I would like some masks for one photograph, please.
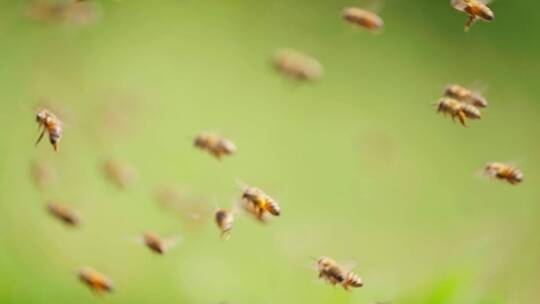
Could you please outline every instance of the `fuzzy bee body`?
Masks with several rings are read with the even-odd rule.
[[[194,145],[199,148],[207,151],[219,160],[222,156],[235,154],[236,150],[236,145],[230,140],[221,137],[215,134],[201,134],[196,137],[194,141]]]
[[[444,92],[444,96],[452,98],[479,108],[483,108],[487,107],[488,103],[486,99],[481,95],[460,85],[455,84],[451,84],[446,87]]]
[[[67,225],[71,226],[75,226],[79,225],[80,221],[79,217],[76,213],[61,205],[57,203],[52,203],[48,204],[47,209],[51,215],[52,215],[63,222]]]
[[[487,164],[484,170],[485,174],[491,177],[494,177],[501,180],[505,180],[513,185],[517,185],[523,181],[524,175],[521,170],[515,167],[503,163],[493,162]]]
[[[62,125],[60,120],[50,111],[46,109],[40,109],[36,115],[36,120],[40,128],[42,128],[41,133],[36,142],[36,146],[41,141],[46,131],[49,136],[49,140],[55,151],[58,151],[59,147],[59,143],[62,135]]]
[[[233,227],[234,221],[234,216],[232,212],[225,209],[218,209],[215,213],[215,221],[217,225],[221,232],[221,239],[226,240],[230,238],[230,234]]]
[[[274,216],[279,216],[281,213],[281,209],[279,205],[276,201],[261,190],[257,188],[253,187],[246,187],[243,193],[242,198],[245,203],[245,209],[256,217],[259,221],[265,221],[265,215],[268,213]]]
[[[453,8],[459,11],[466,13],[469,17],[465,24],[464,29],[467,32],[477,20],[482,20],[488,22],[494,20],[495,16],[492,10],[487,6],[488,0],[451,0],[451,4]]]
[[[79,279],[95,292],[100,294],[105,292],[109,293],[114,290],[114,284],[109,278],[93,269],[89,268],[84,268],[79,271]]]
[[[348,7],[343,10],[342,15],[343,19],[350,23],[364,28],[371,31],[377,31],[382,29],[384,25],[383,19],[375,13],[369,11],[354,7]]]
[[[323,279],[327,282],[332,285],[341,285],[345,290],[349,290],[350,287],[358,288],[363,286],[363,282],[362,279],[351,271],[346,270],[334,260],[328,257],[322,257],[317,260],[317,266],[319,273],[319,278]]]

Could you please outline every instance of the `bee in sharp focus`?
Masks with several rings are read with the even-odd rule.
[[[36,146],[41,141],[47,131],[49,136],[49,140],[55,151],[58,151],[59,147],[58,145],[62,135],[62,124],[60,120],[56,116],[56,115],[46,108],[41,108],[43,109],[39,109],[36,115],[36,120],[41,131],[40,135],[37,140],[35,144]]]
[[[345,290],[349,290],[350,287],[358,288],[363,286],[363,282],[362,279],[351,271],[347,270],[342,266],[340,265],[334,260],[328,257],[320,257],[317,262],[317,266],[319,273],[319,278],[323,279],[332,285],[340,284]]]
[[[49,213],[63,222],[67,225],[71,226],[75,226],[79,225],[80,221],[80,220],[79,216],[75,212],[60,204],[56,203],[49,203],[47,206],[47,211],[48,209]]]
[[[471,105],[479,108],[483,108],[487,107],[488,103],[484,97],[478,93],[464,87],[460,85],[455,84],[451,84],[445,87],[444,96],[456,99],[460,101]]]
[[[105,176],[116,185],[119,189],[125,189],[129,186],[134,183],[138,176],[136,169],[126,163],[121,162],[116,160],[107,160],[104,166]]]
[[[476,21],[481,20],[488,22],[494,20],[495,16],[493,12],[487,5],[491,0],[451,0],[451,4],[453,8],[457,10],[465,13],[469,15],[469,18],[466,22],[464,28],[465,32],[469,31],[472,26]]]
[[[158,235],[154,233],[150,232],[147,232],[143,234],[143,240],[145,245],[152,251],[158,254],[162,255],[166,253],[176,242],[176,240],[174,239],[164,239]]]
[[[301,52],[291,49],[281,49],[276,52],[273,60],[273,64],[277,70],[298,80],[309,81],[319,80],[323,74],[323,66],[314,58]]]
[[[233,211],[228,210],[220,208],[215,211],[215,221],[217,225],[221,232],[221,238],[224,240],[228,240],[230,237],[234,222],[234,215]]]
[[[207,151],[211,154],[218,159],[225,155],[233,155],[236,151],[236,146],[232,141],[214,134],[207,133],[203,133],[196,136],[194,141],[194,145],[199,148]]]
[[[379,16],[373,12],[362,9],[355,7],[346,7],[342,12],[343,19],[350,23],[364,28],[370,31],[378,31],[382,29],[384,25],[383,19]]]
[[[281,213],[281,209],[277,201],[272,198],[260,189],[255,187],[246,186],[243,191],[242,198],[244,209],[256,217],[258,220],[263,222],[266,221],[266,215],[270,214],[274,216],[279,216]]]
[[[114,285],[111,279],[91,268],[86,267],[79,270],[79,279],[89,287],[94,292],[101,294],[106,292],[109,293],[114,290]]]
[[[513,185],[517,185],[523,181],[524,176],[521,170],[513,166],[506,164],[498,162],[492,162],[485,165],[484,173],[488,176],[496,178],[501,180],[505,180]]]
[[[465,121],[469,114],[472,117],[471,113],[466,113],[464,110],[464,104],[458,100],[452,98],[444,97],[439,100],[437,104],[437,113],[449,114],[453,121],[457,117],[463,126],[467,126],[466,125]]]

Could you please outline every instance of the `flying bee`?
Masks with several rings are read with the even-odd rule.
[[[273,64],[277,70],[298,80],[309,81],[319,80],[323,74],[323,67],[316,59],[308,55],[292,49],[281,49],[276,52],[273,60]]]
[[[130,185],[134,183],[138,175],[135,169],[131,166],[126,163],[120,162],[116,160],[107,160],[104,167],[106,177],[115,184],[118,188],[125,189]]]
[[[204,133],[196,136],[194,143],[195,146],[203,150],[207,150],[211,154],[219,160],[222,156],[227,155],[233,155],[236,151],[236,146],[232,141],[225,138],[219,136],[215,134]]]
[[[109,293],[114,290],[114,286],[113,282],[109,278],[93,269],[92,268],[84,267],[79,272],[79,279],[95,292],[101,294],[105,292]]]
[[[375,13],[362,9],[355,7],[346,7],[342,12],[343,19],[350,23],[364,28],[370,31],[378,31],[382,29],[384,25],[383,19]]]
[[[444,96],[456,99],[460,101],[471,105],[480,108],[485,108],[488,104],[486,99],[481,95],[475,92],[460,85],[455,84],[451,84],[446,87],[444,92]]]
[[[43,109],[39,109],[36,115],[36,120],[40,129],[42,129],[41,133],[37,140],[35,144],[36,146],[41,141],[47,131],[49,136],[49,140],[55,151],[58,151],[58,145],[61,138],[62,132],[62,124],[60,120],[56,116],[56,115],[46,108],[41,108]]]
[[[494,20],[495,16],[493,12],[487,5],[491,0],[451,0],[451,4],[453,8],[457,10],[465,13],[469,15],[469,18],[466,22],[464,28],[465,32],[469,31],[472,26],[476,21],[481,20],[488,22]]]
[[[457,117],[463,126],[467,127],[465,121],[467,118],[472,119],[480,119],[480,112],[476,107],[461,102],[453,98],[444,97],[439,100],[437,104],[437,112],[440,112],[444,114],[449,114],[453,121]]]
[[[498,162],[490,162],[485,167],[484,172],[487,176],[494,177],[501,180],[505,180],[511,184],[516,185],[522,182],[524,177],[522,171],[517,168],[513,166]]]
[[[350,287],[358,288],[363,286],[363,282],[362,279],[351,271],[347,270],[342,266],[340,265],[334,260],[328,257],[320,257],[317,262],[317,266],[319,273],[319,278],[323,279],[332,285],[340,284],[345,290],[349,290]]]
[[[162,255],[166,253],[174,244],[175,246],[176,240],[174,239],[164,239],[156,234],[151,232],[147,232],[143,234],[143,240],[145,245],[152,251],[158,254]]]
[[[462,103],[462,110],[466,117],[470,119],[476,120],[481,119],[481,114],[480,110],[476,107],[472,105],[468,104]]]
[[[217,225],[221,232],[221,239],[226,240],[228,240],[230,237],[234,222],[234,215],[232,211],[220,208],[215,211],[215,221]]]
[[[274,216],[279,216],[281,213],[281,209],[277,201],[272,198],[261,190],[255,187],[248,186],[244,188],[242,196],[242,200],[244,203],[244,209],[253,215],[259,220],[264,222],[266,214],[268,213]]]
[[[47,22],[61,22],[70,23],[76,25],[83,25],[95,22],[98,18],[100,12],[98,2],[77,0],[52,3],[50,1],[36,0],[31,2],[27,12],[28,17],[36,21]]]
[[[56,203],[49,203],[47,206],[47,211],[48,209],[49,213],[63,222],[67,225],[71,226],[75,226],[79,225],[80,221],[80,220],[79,216],[75,212],[60,204]]]

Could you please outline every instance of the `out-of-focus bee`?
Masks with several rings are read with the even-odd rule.
[[[36,0],[31,2],[26,14],[33,20],[43,22],[64,22],[79,25],[85,25],[96,21],[99,16],[99,5],[94,1],[69,0],[61,2],[51,3],[50,1]]]
[[[446,87],[444,92],[444,96],[456,99],[460,101],[471,105],[479,108],[483,108],[487,107],[488,103],[484,97],[478,93],[464,87],[460,85],[455,84],[451,84]]]
[[[245,210],[256,217],[260,221],[266,221],[266,216],[268,213],[274,216],[279,216],[281,213],[281,209],[277,201],[272,198],[261,190],[255,187],[248,186],[244,188],[242,196],[243,206]]]
[[[349,290],[350,287],[358,288],[363,286],[363,282],[362,279],[351,271],[346,269],[340,265],[334,260],[328,257],[322,257],[317,261],[317,265],[319,273],[319,278],[323,279],[332,285],[340,284],[345,290]]]
[[[114,183],[118,187],[122,189],[126,189],[130,185],[137,179],[138,175],[135,169],[131,166],[125,163],[115,160],[107,160],[104,167],[106,177]]]
[[[226,240],[230,238],[232,227],[233,229],[234,218],[234,214],[232,211],[220,208],[215,211],[215,221],[217,225],[221,232],[221,239]]]
[[[34,161],[31,165],[31,174],[37,186],[41,191],[51,184],[57,179],[57,173],[54,166],[49,163],[42,161]]]
[[[232,141],[214,134],[207,133],[203,133],[196,136],[194,141],[194,145],[199,148],[207,151],[211,154],[218,159],[225,155],[233,155],[236,151],[236,146]]]
[[[190,229],[200,230],[203,228],[213,213],[213,210],[207,198],[191,193],[185,190],[181,190],[175,187],[169,186],[159,190],[157,198],[162,207],[163,207],[172,214],[179,216],[184,223],[188,225]]]
[[[453,98],[444,97],[439,100],[437,107],[437,113],[449,114],[453,121],[457,117],[463,126],[466,126],[465,120],[468,118],[471,119],[481,119],[480,111],[478,109],[471,105],[463,103]]]
[[[158,254],[162,255],[166,253],[176,242],[176,240],[174,239],[164,239],[156,234],[151,232],[147,232],[143,234],[143,239],[144,243],[149,249]]]
[[[364,28],[370,31],[378,31],[382,29],[384,25],[383,19],[375,13],[362,9],[355,7],[348,7],[342,10],[342,15],[343,19],[350,23]]]
[[[75,212],[60,204],[56,203],[49,203],[47,206],[47,210],[48,210],[50,214],[57,218],[66,224],[66,225],[75,226],[79,225],[80,221],[80,220],[79,216]]]
[[[292,49],[280,49],[275,54],[273,62],[274,66],[281,72],[291,76],[299,80],[312,81],[320,79],[323,74],[323,67],[316,59],[308,55]]]
[[[36,120],[40,129],[42,129],[41,133],[37,140],[35,144],[36,146],[41,141],[47,131],[49,136],[49,140],[55,151],[58,151],[58,146],[62,133],[62,124],[60,120],[48,109],[43,108],[39,109],[36,115]]]
[[[484,21],[488,22],[492,21],[495,17],[493,12],[487,5],[491,0],[451,0],[451,4],[453,8],[457,10],[465,13],[469,15],[469,18],[465,24],[464,29],[466,32],[469,31],[473,24],[480,19]]]
[[[101,294],[106,292],[109,293],[114,290],[114,285],[111,279],[110,279],[104,275],[93,269],[88,267],[83,267],[79,272],[79,279],[89,287],[94,292]]]
[[[487,176],[494,177],[501,180],[505,180],[511,184],[516,185],[522,182],[524,177],[522,171],[515,167],[510,165],[498,162],[491,162],[486,165],[484,171]]]

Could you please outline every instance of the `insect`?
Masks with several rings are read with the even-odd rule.
[[[58,145],[62,135],[62,124],[60,120],[49,110],[45,108],[40,108],[36,115],[36,120],[40,129],[41,129],[41,133],[37,140],[35,144],[36,146],[41,141],[47,131],[49,136],[49,140],[55,151],[59,149]]]
[[[451,0],[451,4],[453,8],[457,10],[465,13],[469,15],[469,18],[466,22],[464,28],[465,32],[469,31],[472,26],[476,21],[481,20],[488,22],[494,20],[495,16],[493,12],[487,5],[491,0]]]
[[[36,0],[31,2],[26,14],[33,20],[43,22],[61,22],[70,23],[76,25],[82,25],[94,22],[99,18],[99,4],[94,1],[75,0],[52,3],[50,1]]]
[[[196,136],[194,141],[194,145],[199,148],[207,151],[211,154],[218,159],[225,155],[233,155],[236,151],[236,146],[232,141],[214,134],[207,133],[203,133]]]
[[[151,232],[147,232],[143,234],[143,240],[145,245],[152,251],[158,254],[162,255],[166,253],[176,242],[176,240],[172,239],[164,239],[156,234]]]
[[[225,209],[220,208],[215,211],[215,221],[218,227],[221,231],[221,239],[226,240],[230,238],[232,228],[233,228],[234,219],[234,215],[233,212]]]
[[[50,214],[57,218],[66,224],[71,226],[75,226],[79,225],[80,221],[80,219],[78,215],[73,211],[62,205],[57,203],[49,203],[47,206],[47,210],[48,210]]]
[[[105,292],[109,293],[114,290],[114,284],[109,278],[95,270],[91,268],[85,267],[79,271],[79,279],[89,287],[94,292],[101,294]]]
[[[118,188],[125,189],[129,186],[134,183],[138,176],[136,170],[131,166],[126,163],[121,162],[116,160],[107,160],[104,167],[106,177],[115,184]]]
[[[488,103],[486,99],[481,95],[475,92],[460,85],[456,84],[451,84],[445,87],[444,96],[456,99],[460,101],[471,105],[479,108],[483,108],[487,107]]]
[[[261,190],[255,187],[246,186],[243,191],[242,198],[244,209],[249,213],[255,216],[258,220],[263,222],[266,221],[266,215],[270,214],[274,216],[279,216],[281,213],[281,209],[277,201],[272,198]]]
[[[384,25],[383,19],[379,16],[373,12],[362,9],[355,7],[346,7],[342,12],[343,19],[350,23],[364,28],[370,31],[378,31],[382,29]]]
[[[347,270],[343,266],[339,265],[336,261],[331,258],[327,257],[320,257],[317,262],[317,266],[319,273],[319,278],[323,279],[332,285],[340,284],[345,290],[349,290],[350,287],[358,288],[363,286],[363,282],[361,278],[357,275],[351,271]]]
[[[485,167],[484,172],[487,176],[494,177],[501,180],[505,180],[511,184],[516,185],[522,182],[524,177],[522,171],[515,167],[510,165],[498,162],[490,162]]]
[[[277,70],[298,80],[309,81],[313,81],[322,78],[323,72],[323,66],[314,58],[301,52],[291,49],[281,49],[276,52],[273,60],[273,64]]]
[[[437,104],[437,113],[449,114],[453,121],[457,117],[463,126],[467,127],[465,121],[467,118],[472,119],[481,119],[480,111],[476,108],[468,104],[463,103],[456,99],[447,97],[441,98]]]

